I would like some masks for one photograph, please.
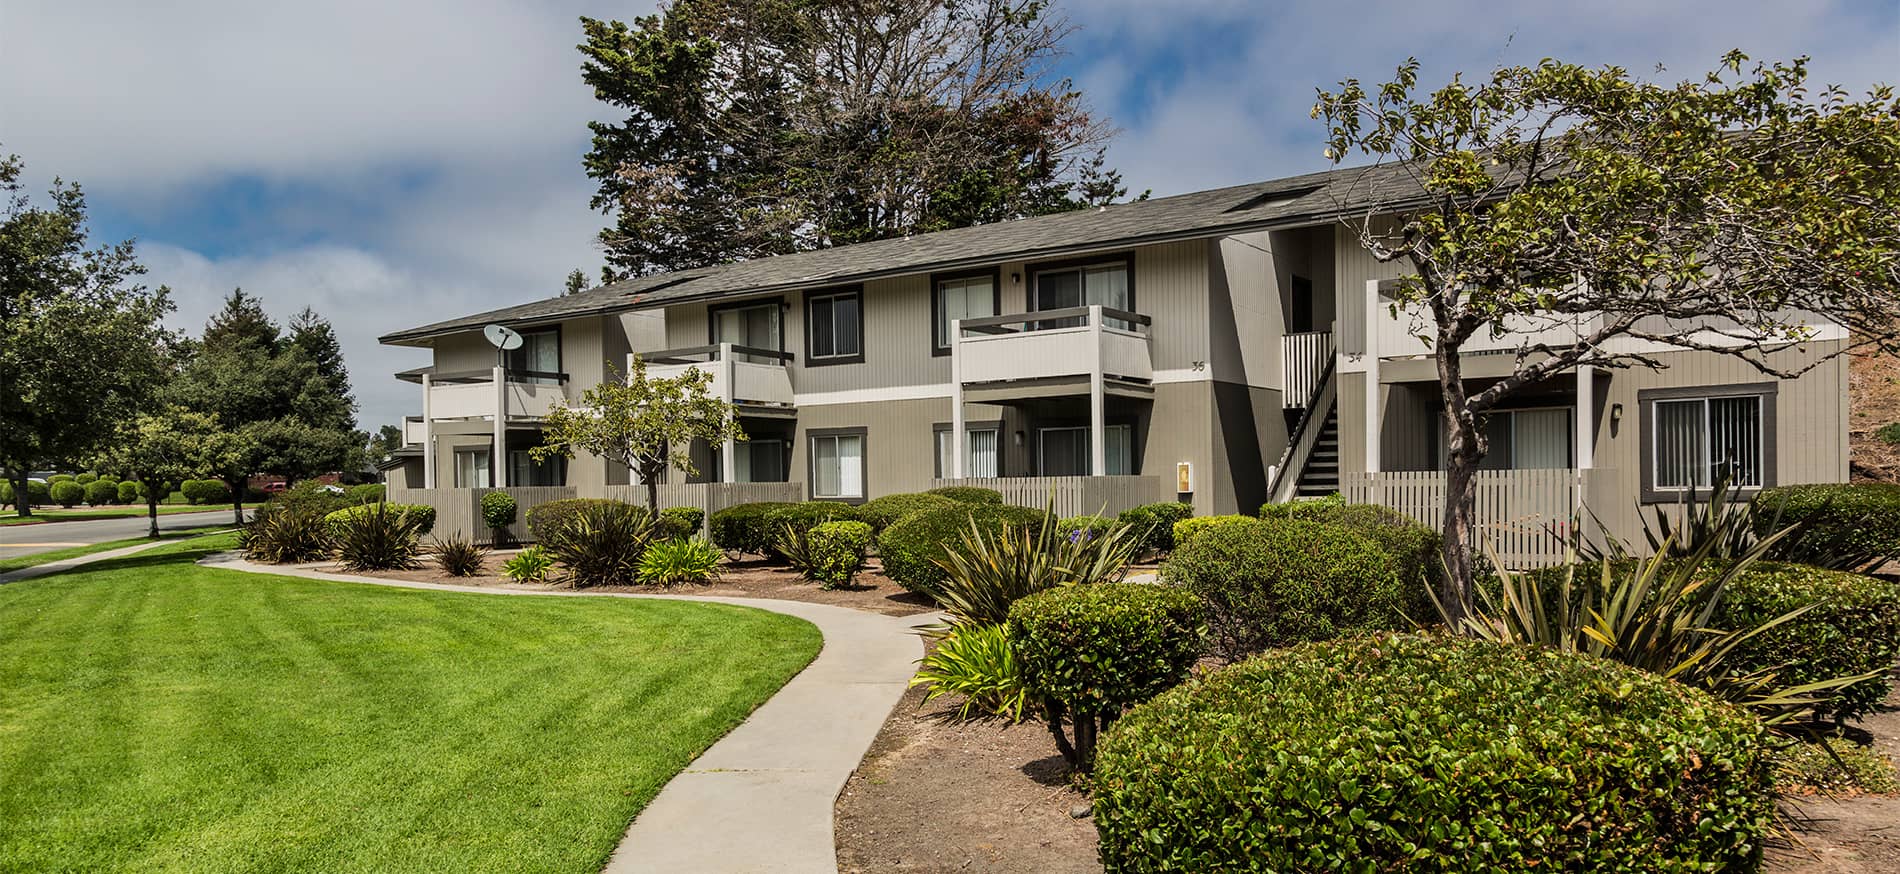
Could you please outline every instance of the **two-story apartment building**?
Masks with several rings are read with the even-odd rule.
[[[1341,490],[1426,516],[1443,455],[1433,368],[1410,323],[1379,296],[1404,265],[1376,262],[1338,220],[1370,192],[1388,194],[1410,177],[1377,168],[1332,172],[649,277],[391,333],[382,342],[434,349],[434,365],[398,375],[423,386],[423,415],[405,425],[410,444],[391,466],[397,488],[541,487],[598,495],[628,484],[627,471],[593,458],[536,467],[526,457],[548,403],[577,394],[638,355],[657,373],[710,369],[716,392],[739,406],[748,441],[695,449],[704,482],[784,483],[769,494],[854,501],[966,480],[1001,488],[1018,501],[1038,504],[1053,491],[1064,509],[1084,512],[1179,496],[1202,513],[1250,512],[1265,500]],[[1548,383],[1492,418],[1491,516],[1521,534],[1568,516],[1584,493],[1608,520],[1640,501],[1669,500],[1727,463],[1746,486],[1846,478],[1845,361],[1791,381],[1764,380],[1743,364],[1705,352],[1656,350],[1671,366],[1663,371],[1586,372]],[[1470,349],[1465,371],[1476,381],[1495,377],[1518,345],[1577,326],[1536,323]],[[500,363],[480,332],[489,323],[517,328],[527,341]],[[1775,354],[1813,356],[1844,339],[1837,327],[1820,325],[1814,340]]]

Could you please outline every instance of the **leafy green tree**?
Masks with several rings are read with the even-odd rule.
[[[168,406],[155,413],[141,413],[120,433],[99,462],[99,466],[139,485],[147,503],[150,537],[158,538],[158,504],[167,493],[169,483],[183,481],[218,467],[232,447],[234,437],[220,427],[215,415],[195,412],[176,406]]]
[[[574,406],[559,403],[547,413],[543,423],[544,444],[529,451],[536,462],[557,456],[570,458],[582,451],[623,464],[646,485],[649,509],[658,516],[657,484],[670,467],[689,475],[698,473],[689,453],[695,439],[719,446],[728,439],[745,440],[734,406],[709,394],[711,374],[695,367],[674,378],[649,378],[644,360],[636,358],[633,369],[625,381],[612,377],[585,392]]]
[[[379,461],[405,445],[405,438],[401,427],[393,424],[383,424],[375,434],[369,437],[365,450],[366,458],[372,462]]]
[[[1774,377],[1790,378],[1829,359],[1816,352],[1793,364],[1769,353],[1804,339],[1816,318],[1848,327],[1853,346],[1895,348],[1900,279],[1900,104],[1885,86],[1855,100],[1837,86],[1810,93],[1805,61],[1752,65],[1737,51],[1706,77],[1671,85],[1641,81],[1618,67],[1590,68],[1553,61],[1498,69],[1476,85],[1458,79],[1428,94],[1418,90],[1416,60],[1399,67],[1395,81],[1369,90],[1353,79],[1320,94],[1313,113],[1330,127],[1329,156],[1337,162],[1356,152],[1408,168],[1417,184],[1349,220],[1368,251],[1409,267],[1396,292],[1397,305],[1421,311],[1413,326],[1435,354],[1449,457],[1442,547],[1449,572],[1442,596],[1457,620],[1468,607],[1473,570],[1474,473],[1487,452],[1486,414],[1524,388],[1579,366],[1661,368],[1654,345],[1731,355]],[[1532,331],[1541,326],[1576,332],[1530,333],[1501,379],[1473,383],[1463,377],[1464,346],[1475,337]]]
[[[170,338],[160,320],[172,308],[166,288],[149,289],[135,280],[144,273],[130,242],[88,248],[89,231],[84,197],[78,185],[54,180],[48,206],[34,206],[18,182],[24,167],[17,155],[0,159],[0,189],[6,200],[0,216],[0,469],[18,494],[27,494],[26,477],[32,469],[69,465],[96,452],[116,428],[145,405],[161,385]],[[30,502],[20,501],[16,513],[31,516]]]
[[[612,272],[639,275],[1100,205],[1126,194],[1118,173],[1104,164],[1111,128],[1091,112],[1071,83],[1047,72],[1071,27],[1039,0],[815,0],[681,0],[630,24],[583,18],[583,78],[600,101],[626,113],[623,121],[591,123],[593,146],[583,163],[599,186],[591,205],[615,213],[615,225],[601,233]]]
[[[588,289],[588,281],[585,273],[577,267],[569,273],[564,281],[563,296],[575,294]]]

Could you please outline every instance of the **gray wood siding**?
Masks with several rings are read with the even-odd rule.
[[[1260,232],[1211,241],[1208,247],[1208,317],[1205,321],[1210,353],[1208,364],[1214,379],[1243,385],[1274,386],[1281,385],[1279,337],[1285,333],[1285,321],[1270,233]]]
[[[1335,328],[1338,346],[1342,353],[1355,354],[1364,352],[1364,338],[1367,322],[1364,291],[1368,281],[1395,279],[1411,273],[1409,262],[1402,260],[1381,263],[1359,245],[1358,236],[1351,228],[1341,225],[1335,229],[1334,262],[1335,287],[1338,291],[1338,315]]]

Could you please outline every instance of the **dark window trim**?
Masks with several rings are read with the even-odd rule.
[[[1135,253],[1132,249],[1127,251],[1102,253],[1094,256],[1033,263],[1024,265],[1026,307],[1029,312],[1039,311],[1036,281],[1038,274],[1094,266],[1100,266],[1119,261],[1125,265],[1128,293],[1128,312],[1139,312],[1135,268]]]
[[[986,267],[959,271],[939,272],[930,274],[930,290],[929,333],[931,340],[933,358],[950,355],[950,347],[936,345],[935,328],[940,302],[941,282],[987,276],[991,280],[993,293],[993,315],[1002,315],[1002,297],[1000,279],[1000,266]]]
[[[966,433],[973,430],[994,430],[998,432],[997,467],[999,477],[1006,469],[1004,461],[1005,445],[1002,418],[993,420],[965,421]],[[933,466],[934,478],[944,478],[949,475],[942,469],[942,460],[937,453],[938,434],[952,430],[954,422],[939,422],[932,425],[932,434],[931,453],[933,457]]]
[[[1052,476],[1041,471],[1041,431],[1047,429],[1081,428],[1085,430],[1091,425],[1087,418],[1064,417],[1038,420],[1026,423],[1032,475],[1038,477]],[[1104,426],[1126,425],[1130,428],[1131,444],[1131,462],[1135,470],[1126,475],[1142,476],[1142,462],[1146,441],[1146,435],[1140,425],[1140,415],[1124,415],[1105,416]]]
[[[1640,490],[1642,503],[1678,503],[1695,489],[1658,489],[1655,484],[1654,427],[1653,404],[1657,401],[1707,399],[1752,396],[1761,397],[1762,485],[1737,487],[1730,493],[1737,499],[1752,497],[1762,489],[1776,486],[1778,482],[1777,409],[1778,382],[1753,383],[1644,389],[1637,392],[1640,460]]]
[[[785,350],[786,322],[786,302],[783,296],[755,298],[720,304],[711,304],[707,305],[706,327],[707,341],[709,345],[718,345],[715,314],[725,311],[753,308],[769,304],[776,304],[779,308],[779,336],[778,347],[781,352]]]
[[[860,504],[868,500],[871,491],[869,479],[869,450],[868,427],[844,427],[840,428],[808,429],[805,434],[807,461],[807,489],[808,499],[834,501],[852,504]],[[862,495],[854,497],[824,496],[816,495],[816,455],[812,445],[818,437],[857,436],[861,438],[861,465],[860,478]]]
[[[865,323],[866,315],[862,285],[844,285],[812,290],[804,293],[802,307],[806,367],[860,364],[865,362]],[[812,304],[817,298],[856,297],[859,314],[857,329],[857,353],[849,356],[836,356],[820,357],[813,355],[812,342],[813,337],[811,311]]]
[[[524,343],[523,347],[505,353],[504,362],[505,369],[516,372],[527,373],[526,368],[516,369],[508,361],[512,354],[525,348],[525,335],[552,332],[556,338],[556,366],[553,373],[565,374],[565,357],[563,325],[558,322],[518,329],[518,333],[524,335]]]
[[[451,483],[455,481],[460,471],[459,456],[464,454],[489,453],[489,477],[486,485],[456,485],[455,488],[496,488],[497,454],[494,450],[494,442],[491,436],[487,444],[470,444],[451,447]]]

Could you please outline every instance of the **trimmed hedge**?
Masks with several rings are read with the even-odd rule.
[[[871,525],[866,522],[840,519],[819,524],[809,529],[807,576],[827,590],[850,585],[859,569],[863,566],[867,549],[872,542],[873,534]]]
[[[222,504],[231,501],[231,490],[224,481],[213,479],[203,479],[199,480],[185,480],[180,486],[180,490],[190,504]]]
[[[355,504],[370,503],[386,500],[387,492],[385,484],[379,483],[365,483],[347,488],[346,497],[350,502]]]
[[[340,538],[345,527],[358,519],[379,515],[379,508],[383,508],[381,512],[392,513],[414,522],[416,535],[428,534],[436,521],[436,509],[429,505],[376,502],[378,503],[352,506],[330,512],[324,515],[324,520]]]
[[[104,479],[96,479],[84,486],[86,504],[93,506],[98,506],[110,504],[117,500],[118,492],[118,482]]]
[[[1113,713],[1146,700],[1184,680],[1202,652],[1206,634],[1204,606],[1199,599],[1183,591],[1142,583],[1106,583],[1054,588],[1017,600],[1009,611],[1008,634],[1022,672],[1024,683],[1035,694],[1061,702],[1069,712],[1089,714]]]
[[[519,510],[518,502],[513,496],[505,492],[497,490],[485,493],[480,502],[480,510],[484,525],[493,531],[506,528],[517,521]],[[354,489],[350,497],[355,498]]]
[[[1310,521],[1249,519],[1210,528],[1182,544],[1160,571],[1163,582],[1191,591],[1207,602],[1216,652],[1230,660],[1264,649],[1358,633],[1406,628],[1404,591],[1385,552],[1373,540],[1345,528]]]
[[[876,540],[885,575],[909,591],[933,595],[947,575],[938,562],[944,558],[946,547],[958,544],[960,536],[974,523],[985,533],[998,533],[1007,525],[1035,528],[1038,532],[1047,519],[1044,511],[1022,507],[985,503],[961,503],[955,506],[926,511],[905,517],[888,528]]]
[[[135,481],[128,480],[117,483],[117,502],[123,504],[131,504],[141,499],[141,492],[140,485]]]
[[[62,507],[70,509],[82,501],[85,496],[85,487],[69,479],[51,483],[50,488],[50,496],[52,501]]]
[[[1106,871],[1311,870],[1542,871],[1756,871],[1774,804],[1769,747],[1758,719],[1692,688],[1605,660],[1544,649],[1420,635],[1384,635],[1274,651],[1191,681],[1130,712],[1106,734],[1094,773],[1094,814]]]
[[[1407,616],[1420,624],[1436,624],[1440,619],[1431,594],[1442,580],[1441,538],[1437,531],[1396,510],[1379,505],[1334,503],[1316,501],[1303,503],[1319,505],[1300,514],[1298,518],[1347,528],[1370,539],[1385,552],[1405,594],[1404,609]]]
[[[76,481],[76,476],[72,474],[53,474],[46,478],[46,481],[49,486],[61,482]]]
[[[623,501],[603,498],[574,498],[551,501],[535,506],[527,511],[526,522],[530,535],[535,541],[545,543],[550,541],[570,517],[586,508],[609,505],[630,505]]]
[[[1171,536],[1176,550],[1185,546],[1200,533],[1218,528],[1249,523],[1255,519],[1242,515],[1219,515],[1204,517],[1190,517],[1176,522],[1172,527]]]
[[[1867,554],[1900,561],[1900,485],[1879,483],[1813,484],[1766,488],[1755,498],[1757,534],[1766,534],[1778,519],[1782,526],[1804,521],[1810,526],[1800,539],[1800,549],[1841,556]]]
[[[902,518],[917,512],[953,506],[959,502],[941,495],[924,493],[900,493],[884,496],[867,502],[857,507],[857,519],[871,525],[875,532],[880,532]]]
[[[1344,498],[1340,493],[1335,492],[1320,498],[1295,500],[1282,503],[1269,503],[1262,506],[1257,514],[1258,518],[1269,519],[1307,519],[1321,515],[1329,510],[1346,506]]]
[[[927,490],[926,494],[941,496],[960,503],[991,504],[1003,504],[1003,495],[998,491],[982,487],[966,486],[946,486]]]
[[[49,483],[31,480],[27,481],[27,500],[30,505],[42,505],[48,503],[51,499],[51,488]]]
[[[709,533],[713,542],[723,550],[744,554],[769,555],[777,538],[777,529],[767,526],[765,516],[770,510],[793,505],[783,502],[755,502],[736,505],[714,512],[709,521]]]
[[[1118,514],[1118,520],[1145,534],[1143,538],[1143,548],[1151,552],[1166,553],[1176,548],[1174,525],[1193,516],[1193,510],[1190,504],[1176,501],[1147,504],[1125,510]]]
[[[1106,534],[1112,525],[1118,524],[1115,518],[1093,515],[1081,515],[1060,519],[1057,523],[1057,532],[1068,537],[1075,537],[1080,532],[1085,532],[1090,539],[1098,538]]]
[[[684,506],[665,508],[661,510],[658,522],[659,536],[663,538],[689,538],[698,534],[705,517],[704,510],[697,507]]]
[[[806,501],[806,502],[786,504],[769,509],[764,514],[764,522],[768,529],[775,531],[788,525],[808,529],[824,522],[838,520],[857,520],[856,511],[852,505],[834,501]]]
[[[1874,672],[1877,676],[1838,691],[1823,714],[1850,721],[1874,710],[1887,696],[1892,686],[1891,668],[1900,657],[1900,584],[1881,579],[1801,565],[1758,562],[1734,580],[1727,591],[1717,622],[1729,629],[1749,628],[1811,604],[1820,604],[1794,619],[1756,635],[1739,646],[1729,657],[1745,669],[1779,668],[1776,682],[1793,685]]]
[[[88,485],[96,481],[100,478],[98,474],[91,472],[84,472],[74,476],[74,481],[83,486]]]

